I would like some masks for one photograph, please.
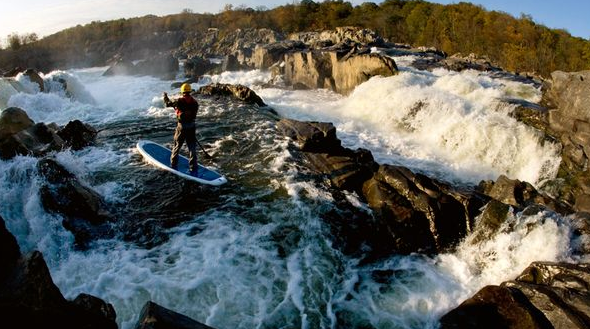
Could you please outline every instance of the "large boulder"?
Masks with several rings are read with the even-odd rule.
[[[268,69],[274,64],[283,60],[284,56],[286,53],[298,50],[303,50],[305,46],[302,41],[285,40],[274,43],[268,44],[260,44],[256,46],[254,51],[253,58],[253,64],[256,69]]]
[[[286,53],[284,57],[285,64],[283,68],[284,81],[288,85],[301,89],[307,89],[326,88],[342,94],[348,94],[358,85],[377,75],[384,76],[390,76],[397,73],[397,67],[394,60],[389,57],[378,54],[363,52],[357,52],[357,48],[353,47],[344,52],[340,50],[322,50],[302,51]]]
[[[473,219],[479,208],[485,204],[486,199],[474,194],[454,190],[449,186],[420,174],[413,173],[407,168],[389,165],[381,165],[373,178],[365,182],[363,188],[363,194],[369,205],[376,213],[389,235],[383,244],[387,245],[390,249],[399,253],[424,252],[430,253],[448,251],[467,235],[472,226]]]
[[[534,262],[517,278],[513,281],[504,282],[499,286],[487,286],[453,310],[444,315],[440,321],[442,329],[453,328],[584,328],[590,328],[590,264],[579,264],[540,262]]]
[[[143,307],[139,319],[134,328],[137,329],[155,329],[159,328],[174,329],[213,329],[213,328],[192,319],[184,315],[165,308],[149,300]]]
[[[14,262],[2,264],[2,276],[0,280],[0,317],[5,327],[32,328],[48,327],[59,328],[85,328],[92,329],[97,328],[116,329],[117,325],[114,318],[105,317],[102,313],[93,308],[83,307],[79,304],[66,300],[52,280],[49,270],[41,253],[36,250],[26,255],[22,255]],[[102,299],[100,304],[107,305]]]
[[[96,137],[98,133],[92,126],[83,123],[79,120],[75,120],[69,122],[65,127],[56,133],[64,140],[66,147],[70,147],[74,150],[80,150],[84,147],[94,145],[96,140]]]
[[[63,216],[63,226],[74,234],[75,240],[78,247],[84,248],[91,239],[99,237],[104,237],[111,234],[109,223],[114,221],[114,217],[102,197],[95,191],[81,184],[76,177],[61,165],[51,158],[46,158],[39,161],[37,166],[40,174],[45,180],[40,189],[41,202],[46,210]]]
[[[22,109],[16,108],[10,108],[2,112],[0,119],[0,126],[2,129],[0,135],[0,158],[5,159],[10,159],[17,155],[26,155],[41,156],[49,152],[63,149],[65,144],[61,137],[57,134],[57,131],[54,126],[41,123],[34,124]]]
[[[230,96],[249,104],[255,104],[262,107],[266,105],[262,99],[253,91],[249,88],[245,86],[241,85],[223,84],[219,83],[215,83],[205,86],[201,87],[197,92],[199,94],[209,96]]]
[[[28,69],[24,71],[23,75],[27,76],[30,81],[38,85],[40,93],[45,91],[44,81],[36,70],[32,69]]]
[[[496,181],[481,181],[478,187],[480,192],[492,198],[505,204],[513,206],[521,209],[533,205],[542,205],[563,215],[573,213],[573,210],[566,204],[549,196],[544,193],[539,191],[529,183],[521,181],[515,179],[511,179],[504,175],[500,175]]]

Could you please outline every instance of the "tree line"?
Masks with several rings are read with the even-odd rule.
[[[20,40],[16,48],[10,46],[0,52],[0,68],[5,68],[8,58],[32,58],[21,54],[28,51],[46,55],[60,52],[72,54],[86,48],[91,44],[145,37],[152,34],[170,31],[203,32],[210,28],[218,28],[222,35],[238,28],[269,28],[286,34],[295,32],[324,30],[342,26],[354,26],[371,29],[392,42],[421,46],[435,47],[449,54],[459,53],[485,55],[495,64],[507,70],[521,72],[533,72],[547,77],[554,70],[575,71],[590,69],[590,40],[572,36],[565,30],[548,28],[534,22],[531,16],[523,15],[517,18],[503,12],[489,11],[480,6],[464,2],[448,5],[436,4],[418,0],[386,0],[379,4],[367,2],[357,6],[342,0],[328,0],[321,2],[303,0],[271,9],[264,7],[251,8],[244,6],[235,7],[228,5],[218,14],[199,14],[187,8],[178,14],[159,17],[151,15],[129,19],[122,19],[104,22],[93,22],[83,26],[79,25],[38,40]],[[21,56],[17,56],[15,52],[20,52]]]

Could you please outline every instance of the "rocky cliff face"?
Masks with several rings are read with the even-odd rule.
[[[356,48],[351,48],[348,53],[344,54],[336,50],[318,50],[295,52],[285,54],[284,59],[283,75],[285,83],[299,89],[307,89],[326,88],[342,94],[348,94],[358,85],[377,75],[388,76],[396,74],[397,67],[393,59],[381,55],[364,52],[358,52]]]
[[[560,197],[572,204],[578,211],[590,211],[590,173],[588,169],[588,163],[590,156],[590,71],[576,72],[569,73],[558,71],[553,73],[550,80],[546,81],[544,88],[543,103],[549,110],[547,121],[547,132],[558,139],[563,146],[562,159],[559,176],[564,181],[559,190]]]

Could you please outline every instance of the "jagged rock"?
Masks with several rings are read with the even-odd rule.
[[[131,75],[135,74],[135,65],[130,61],[124,60],[120,60],[115,63],[108,68],[103,74],[103,76],[125,75]]]
[[[207,60],[200,57],[193,57],[186,60],[184,66],[184,71],[185,77],[190,78],[198,78],[218,66],[217,64],[214,64]]]
[[[471,220],[468,209],[473,206],[466,207],[462,200],[457,199],[448,186],[420,174],[413,173],[408,169],[403,167],[387,165],[381,165],[374,177],[366,182],[363,188],[363,193],[370,207],[376,211],[390,234],[388,242],[392,249],[401,253],[406,253],[418,251],[429,252],[441,252],[447,250],[455,245],[466,235],[471,225]],[[475,197],[471,202],[478,202]],[[463,195],[464,200],[469,199]]]
[[[94,145],[98,132],[91,125],[85,124],[78,120],[74,120],[69,122],[65,127],[56,133],[64,140],[66,147],[70,147],[74,150],[79,150],[87,146]]]
[[[37,166],[40,174],[44,177],[46,181],[40,188],[41,203],[45,209],[51,212],[58,213],[64,217],[63,226],[74,234],[77,247],[85,247],[91,238],[102,237],[111,234],[108,223],[113,221],[114,217],[110,212],[105,202],[99,194],[91,189],[81,184],[75,176],[53,159],[45,158],[47,159],[40,160]]]
[[[5,77],[14,77],[25,70],[25,69],[19,66],[18,66],[6,72],[1,76]]]
[[[158,328],[175,329],[213,329],[213,328],[192,319],[186,316],[163,307],[149,300],[143,307],[138,321],[134,328],[137,329],[154,329]]]
[[[330,50],[321,50],[292,52],[284,55],[285,63],[283,69],[285,82],[287,85],[303,87],[309,89],[323,88],[330,89],[336,92],[344,94],[348,94],[358,85],[377,75],[386,76],[396,75],[397,67],[394,60],[388,57],[379,54],[361,53],[357,53],[356,48],[352,48],[346,53]]]
[[[506,220],[510,210],[510,206],[497,200],[492,199],[486,205],[483,211],[477,220],[475,224],[473,232],[469,238],[470,243],[475,244],[488,239],[497,233],[500,227]]]
[[[97,317],[101,317],[114,322],[116,321],[116,313],[112,304],[108,303],[101,299],[97,297],[87,294],[83,293],[78,295],[78,296],[71,302],[79,308],[91,314],[93,314]]]
[[[336,129],[331,123],[313,122],[305,122],[289,119],[281,119],[277,124],[277,128],[285,135],[298,142],[299,149],[304,152],[327,152],[331,150],[335,150],[341,148],[341,142],[336,136]]]
[[[479,57],[473,53],[465,57],[459,53],[451,56],[442,60],[441,61],[442,66],[449,70],[456,71],[460,72],[468,69],[480,71],[499,71],[500,68],[493,66],[488,58],[483,57]]]
[[[545,82],[542,104],[549,109],[549,123],[548,134],[556,136],[563,146],[562,151],[562,160],[558,177],[566,181],[558,192],[558,197],[573,205],[576,211],[590,211],[590,173],[588,166],[590,155],[590,115],[587,104],[590,104],[590,71],[575,72],[569,73],[558,71],[552,73],[551,79]]]
[[[6,227],[4,219],[0,215],[0,282],[3,282],[6,277],[10,272],[10,269],[14,267],[21,256],[20,248],[17,242],[15,237],[10,233]]]
[[[453,310],[444,315],[440,320],[442,329],[455,328],[588,328],[590,324],[590,271],[590,264],[577,264],[542,262],[533,262],[516,280],[503,283],[499,286],[487,286]]]
[[[44,80],[42,79],[38,73],[38,72],[33,69],[26,69],[23,74],[28,77],[30,81],[36,83],[39,87],[39,91],[44,93],[45,89],[44,84]]]
[[[254,67],[258,69],[268,69],[274,64],[283,60],[285,54],[292,51],[299,50],[303,50],[305,46],[302,41],[286,40],[270,44],[257,45],[254,51],[253,58]]]
[[[11,108],[2,112],[0,119],[0,125],[2,137],[0,137],[0,158],[5,159],[9,159],[17,155],[27,155],[40,156],[52,151],[60,150],[65,146],[64,142],[53,128],[42,123],[34,124],[22,109],[16,108]]]
[[[222,72],[229,71],[238,71],[242,69],[242,67],[239,62],[235,55],[229,55],[225,56],[222,62],[221,70]]]
[[[384,40],[372,30],[348,26],[346,27],[338,27],[334,30],[331,30],[319,32],[304,32],[289,34],[288,39],[302,42],[314,48],[344,43],[361,44],[371,46],[379,46],[384,44]]]
[[[34,125],[34,121],[30,119],[25,111],[19,108],[12,107],[6,109],[1,112],[0,117],[0,140],[24,130],[28,129]]]
[[[240,85],[223,84],[219,83],[216,83],[201,87],[196,93],[209,96],[232,96],[239,100],[243,101],[250,104],[256,104],[261,107],[266,105],[260,97],[256,93],[246,86]]]
[[[500,175],[496,182],[488,181],[482,181],[479,186],[481,193],[485,194],[496,200],[515,207],[522,208],[532,205],[543,205],[561,214],[568,214],[573,212],[569,206],[538,191],[529,183],[510,179],[504,175]]]

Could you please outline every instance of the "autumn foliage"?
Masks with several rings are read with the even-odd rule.
[[[268,28],[285,33],[331,29],[340,26],[354,26],[372,29],[391,42],[438,48],[448,54],[456,53],[485,55],[495,64],[507,70],[521,72],[532,72],[546,76],[554,70],[575,71],[590,69],[590,40],[571,36],[567,31],[551,29],[537,23],[529,16],[514,17],[506,13],[486,10],[482,7],[463,2],[450,5],[435,4],[423,1],[397,0],[386,0],[379,4],[367,2],[357,6],[343,0],[331,0],[320,2],[302,0],[297,3],[288,4],[271,9],[226,6],[224,10],[216,14],[197,14],[186,8],[179,14],[158,17],[152,15],[129,19],[122,19],[105,22],[95,22],[82,26],[73,27],[31,43],[20,45],[18,49],[8,49],[0,51],[0,69],[7,70],[16,64],[23,66],[57,66],[59,55],[71,57],[70,65],[101,65],[101,59],[83,61],[75,56],[84,56],[84,50],[99,43],[107,48],[109,42],[121,45],[132,39],[145,38],[151,35],[169,31],[200,32],[217,27],[222,35],[238,28]]]

